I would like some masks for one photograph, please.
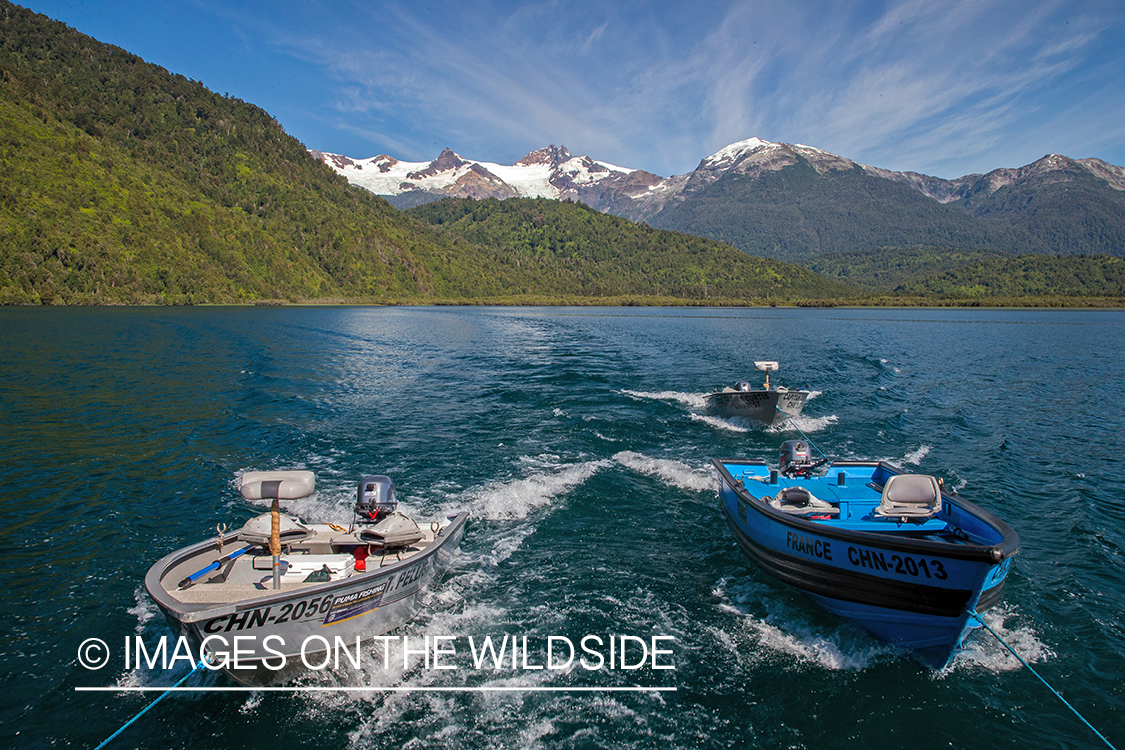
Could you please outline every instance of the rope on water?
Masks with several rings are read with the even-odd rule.
[[[101,750],[126,729],[152,708],[175,689],[179,687],[192,675],[205,666],[205,659],[201,659],[191,671],[190,671],[173,686],[163,693],[148,705],[95,748],[95,750]]]
[[[1065,705],[1092,731],[1112,750],[1117,750],[1106,737],[1095,728],[1052,686],[1024,659],[990,626],[984,620],[979,614],[971,610],[968,614],[979,622],[1010,652],[1033,674]]]
[[[805,434],[796,424],[791,417],[778,406],[775,406],[778,412],[782,414],[788,422],[804,439],[811,446],[820,454],[825,461],[829,461],[825,453],[808,438]]]

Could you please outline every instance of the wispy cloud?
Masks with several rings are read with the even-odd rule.
[[[886,3],[784,4],[755,0],[698,5],[659,1],[616,4],[544,1],[529,3],[326,3],[316,24],[288,25],[282,9],[258,26],[272,48],[322,71],[322,122],[334,122],[340,134],[369,141],[368,154],[402,149],[399,158],[430,159],[438,142],[480,159],[510,160],[552,141],[612,162],[666,174],[687,172],[706,154],[749,136],[815,145],[861,161],[895,169],[934,170],[946,176],[1007,166],[1080,142],[1112,156],[1122,155],[1119,123],[1125,120],[1125,94],[1119,71],[1125,68],[1124,7],[1114,0],[1076,4],[1054,0],[908,0]]]

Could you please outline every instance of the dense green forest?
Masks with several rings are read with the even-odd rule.
[[[804,265],[818,274],[834,279],[867,292],[878,293],[887,293],[912,282],[939,276],[953,270],[987,258],[1009,257],[993,251],[977,250],[963,250],[928,246],[899,248],[888,247],[859,252],[823,255],[805,261]]]
[[[930,247],[886,248],[865,252],[822,256],[809,261],[807,265],[818,273],[858,288],[873,295],[867,302],[882,304],[923,300],[944,304],[955,300],[970,304],[1105,305],[1121,306],[1125,301],[1125,260],[1112,256],[1077,256],[1027,255],[1013,256],[987,251],[968,251]]]
[[[380,299],[459,295],[477,291],[464,288],[441,260],[460,254],[435,234],[406,220],[387,203],[351,186],[314,159],[265,112],[242,101],[212,93],[203,86],[4,1],[0,15],[0,303],[186,303],[349,298]]]
[[[498,248],[536,278],[538,288],[549,294],[572,292],[590,296],[649,295],[689,299],[758,299],[776,302],[791,302],[809,298],[857,296],[853,290],[840,283],[830,281],[797,266],[750,256],[727,245],[681,233],[659,230],[615,216],[600,213],[582,203],[535,199],[479,200],[450,198],[409,209],[406,214],[425,220],[443,232],[476,244]]]
[[[1049,296],[1102,298],[1121,297],[1125,291],[1125,259],[1111,256],[1057,256],[1025,255],[1014,257],[986,257],[941,273],[905,281],[897,286],[894,291],[905,296],[930,296],[951,299],[980,299],[1006,297],[1045,297]]]

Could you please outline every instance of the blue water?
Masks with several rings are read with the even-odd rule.
[[[0,602],[0,745],[31,747],[94,747],[160,694],[75,692],[75,686],[170,686],[188,670],[125,669],[120,644],[135,636],[151,644],[171,633],[143,589],[143,575],[155,558],[263,511],[240,498],[234,482],[247,469],[307,468],[317,472],[318,492],[286,509],[311,521],[344,521],[360,474],[388,473],[408,510],[429,518],[467,507],[474,516],[454,567],[430,592],[426,612],[404,629],[407,638],[518,636],[540,645],[550,636],[671,635],[673,670],[475,669],[461,657],[453,671],[383,663],[372,644],[363,665],[310,673],[299,684],[322,686],[391,685],[406,692],[196,693],[167,697],[109,747],[556,748],[626,747],[1097,748],[1103,743],[988,633],[976,631],[948,670],[934,674],[770,580],[740,555],[719,514],[710,457],[774,457],[781,442],[799,433],[709,417],[702,398],[715,385],[755,379],[753,360],[779,359],[778,383],[816,391],[797,425],[826,455],[883,459],[940,477],[1017,528],[1024,545],[989,624],[1119,748],[1125,747],[1125,478],[1125,313],[1115,311],[435,308],[0,309],[0,578],[5,594]],[[77,663],[79,644],[94,636],[110,644],[110,664],[92,672]],[[422,687],[576,687],[588,692],[425,692]],[[233,686],[221,675],[201,674],[186,685]],[[610,692],[629,686],[676,688],[674,692]]]

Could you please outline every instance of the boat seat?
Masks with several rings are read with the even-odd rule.
[[[789,487],[779,491],[775,498],[769,501],[770,506],[788,514],[797,515],[821,515],[828,516],[839,515],[840,509],[823,500],[817,498],[809,491],[800,487]]]
[[[903,474],[892,476],[883,487],[880,504],[875,510],[874,515],[887,518],[922,519],[931,517],[940,511],[942,506],[940,485],[935,477],[928,475]]]

